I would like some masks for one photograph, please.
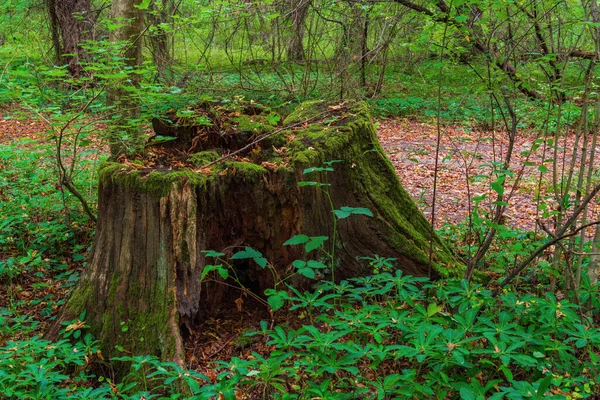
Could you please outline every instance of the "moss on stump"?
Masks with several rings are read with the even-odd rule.
[[[376,255],[397,258],[396,267],[409,274],[441,276],[457,272],[460,267],[449,250],[432,231],[430,225],[401,185],[392,166],[380,145],[366,105],[361,103],[331,107],[321,101],[302,104],[283,124],[291,127],[271,131],[255,146],[208,168],[200,168],[239,148],[241,142],[236,138],[229,141],[234,147],[216,147],[215,143],[224,143],[203,135],[202,152],[187,155],[189,167],[176,170],[157,170],[107,162],[100,168],[99,219],[92,257],[77,286],[50,332],[55,335],[63,321],[75,318],[85,309],[92,333],[101,340],[103,352],[110,356],[120,354],[114,350],[117,345],[134,354],[152,354],[182,364],[184,356],[182,330],[193,330],[208,316],[229,301],[232,289],[215,281],[202,283],[200,279],[204,267],[213,261],[205,256],[204,250],[224,251],[230,257],[234,247],[249,246],[261,252],[273,265],[281,277],[285,277],[293,260],[314,258],[314,253],[306,254],[300,246],[284,246],[284,242],[294,235],[327,236],[336,246],[335,278],[339,280],[372,273],[371,267],[361,258]],[[235,262],[234,266],[247,285],[260,295],[274,284],[272,275],[251,262]],[[315,186],[297,186],[300,181],[326,182],[335,209],[346,207],[369,208],[374,217],[359,215],[337,221],[337,237],[333,237],[333,215],[327,195]],[[305,168],[318,167],[331,160],[340,160],[333,165],[335,171],[304,175]],[[299,276],[287,282],[306,289],[315,282]]]

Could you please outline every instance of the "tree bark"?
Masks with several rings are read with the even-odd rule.
[[[73,76],[79,75],[81,68],[79,64],[81,59],[85,57],[85,52],[81,46],[82,42],[89,37],[88,32],[92,24],[90,12],[91,0],[47,0],[46,3],[49,14],[52,39],[55,50],[56,62],[63,64],[68,64],[68,69]]]
[[[175,12],[175,5],[173,0],[162,0],[161,4],[154,2],[151,5],[153,11],[147,14],[148,23],[151,25],[149,37],[152,50],[152,56],[159,76],[163,81],[169,79],[169,68],[172,66],[173,60],[171,56],[171,47],[170,42],[173,34],[163,27],[172,17]]]
[[[128,85],[137,86],[139,82],[139,75],[129,72],[127,81],[115,82],[108,88],[108,103],[120,112],[120,124],[114,128],[109,137],[111,158],[116,159],[122,154],[141,152],[143,148],[143,143],[140,126],[134,122],[139,118],[140,112],[139,100],[126,89]],[[110,31],[109,40],[114,43],[121,42],[129,43],[122,49],[123,67],[135,69],[142,64],[142,46],[143,12],[137,7],[139,0],[113,0],[110,13],[111,19],[119,24],[118,28]]]
[[[318,102],[303,105],[286,120],[287,130],[271,132],[259,145],[267,155],[274,148],[287,148],[286,161],[276,162],[223,161],[211,169],[164,171],[134,169],[118,163],[105,164],[100,173],[98,229],[90,262],[50,332],[54,336],[63,322],[75,318],[85,309],[93,335],[101,341],[103,352],[112,357],[116,343],[134,354],[152,354],[181,364],[184,356],[181,328],[193,330],[220,307],[240,296],[240,290],[215,281],[200,282],[203,269],[215,260],[207,258],[203,250],[223,251],[229,257],[233,249],[248,246],[261,252],[275,268],[275,276],[246,260],[231,262],[244,286],[260,296],[288,274],[293,260],[308,260],[325,254],[305,253],[302,246],[285,246],[284,242],[295,235],[328,236],[327,246],[336,243],[335,281],[370,274],[373,270],[362,257],[377,255],[397,259],[396,268],[413,275],[426,276],[429,270],[429,248],[432,240],[434,275],[447,275],[458,266],[454,257],[436,235],[432,236],[429,224],[399,182],[394,169],[381,148],[365,104],[330,109]],[[299,187],[297,182],[315,180],[317,176],[304,174],[305,169],[333,159],[343,160],[335,165],[335,171],[321,177],[336,209],[346,206],[368,208],[375,216],[358,215],[338,221],[335,232],[333,215],[327,194],[316,187]],[[297,275],[286,282],[300,288],[308,288],[316,282]],[[324,118],[334,118],[338,123],[323,122]],[[214,146],[214,142],[206,139],[206,148]],[[199,137],[206,137],[206,129]],[[129,327],[123,334],[122,326]]]
[[[62,62],[61,52],[60,31],[60,27],[58,21],[58,17],[56,13],[56,0],[47,0],[46,4],[48,12],[49,22],[50,31],[53,45],[55,62],[60,63]]]
[[[306,28],[305,25],[309,7],[311,3],[311,0],[290,1],[289,2],[289,19],[292,25],[292,33],[289,39],[287,47],[287,57],[289,61],[297,62],[301,62],[305,60],[304,41],[305,32]]]

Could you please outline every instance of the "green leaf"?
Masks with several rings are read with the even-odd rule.
[[[321,187],[326,186],[330,186],[330,184],[326,184],[318,182],[306,181],[300,181],[302,182],[298,182],[297,186],[299,187],[310,186],[316,186]]]
[[[281,116],[277,115],[279,114],[272,113],[268,115],[267,118],[269,124],[274,126],[278,125],[279,121],[281,120]]]
[[[142,0],[139,5],[134,6],[138,9],[143,10],[147,10],[150,5],[151,0]]]
[[[294,245],[303,244],[309,241],[310,240],[308,236],[303,234],[299,234],[287,240],[284,244],[285,245]]]
[[[331,167],[333,164],[337,163],[341,163],[342,161],[343,160],[339,160],[335,159],[336,160],[332,160],[324,162],[324,164]]]
[[[222,264],[218,264],[216,265],[206,265],[202,272],[201,276],[200,281],[203,281],[209,272],[216,271],[223,279],[227,279],[229,275],[228,270],[221,265]]]
[[[266,258],[262,257],[258,257],[253,259],[260,267],[264,269],[266,267],[267,263],[268,262]]]
[[[500,175],[497,180],[491,183],[491,187],[499,196],[503,196],[504,192],[504,187],[505,175]]]
[[[298,270],[298,272],[299,274],[309,278],[312,279],[316,278],[315,277],[315,273],[313,269],[311,268],[302,268]]]
[[[328,267],[324,264],[315,260],[309,260],[307,263],[308,267],[316,269],[323,269]]]
[[[428,305],[427,312],[427,317],[431,317],[436,314],[444,308],[434,303],[432,303]]]
[[[543,398],[545,393],[549,387],[553,378],[552,374],[550,373],[540,382],[536,395],[537,398]]]
[[[476,399],[476,395],[475,394],[471,389],[463,387],[463,388],[460,389],[460,395],[461,399],[466,400],[474,400]]]
[[[373,215],[371,211],[367,208],[360,208],[343,206],[340,210],[333,210],[333,211],[338,219],[342,219],[346,218],[351,215],[364,215],[372,217]]]
[[[318,172],[330,172],[334,171],[334,169],[330,167],[310,167],[312,168],[308,168],[303,171],[303,174],[308,174]]]
[[[200,252],[205,253],[205,256],[208,257],[216,258],[225,256],[225,254],[223,253],[217,252],[213,250],[203,250]]]
[[[245,250],[238,252],[231,257],[232,260],[247,259],[253,259],[260,267],[264,269],[267,264],[267,259],[263,257],[261,253],[255,250],[250,247],[246,246]]]
[[[269,289],[264,291],[267,296],[267,301],[272,310],[275,311],[281,308],[284,304],[287,297],[287,292],[282,290],[283,291],[277,291],[273,289]]]
[[[307,253],[312,251],[322,246],[325,241],[329,239],[328,238],[327,236],[319,236],[315,237],[310,237],[308,242],[307,242],[305,246],[305,250]]]
[[[298,269],[305,267],[308,264],[305,261],[301,260],[294,260],[292,263],[293,266]]]
[[[352,214],[349,212],[348,212],[342,210],[333,210],[334,213],[338,219],[343,219],[348,217]]]

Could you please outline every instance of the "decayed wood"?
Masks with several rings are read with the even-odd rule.
[[[394,169],[383,154],[367,112],[361,105],[348,108],[337,128],[316,122],[302,130],[282,132],[288,139],[289,157],[287,165],[269,169],[247,162],[230,163],[216,172],[167,172],[148,175],[119,164],[108,164],[101,174],[99,194],[99,221],[92,257],[75,290],[50,333],[55,335],[63,321],[75,318],[85,309],[87,313],[86,320],[107,356],[115,355],[115,344],[133,353],[153,354],[179,363],[184,361],[181,328],[192,329],[228,300],[228,290],[239,296],[239,290],[212,280],[201,283],[201,275],[205,266],[213,262],[205,256],[204,250],[223,251],[228,257],[245,245],[261,252],[275,268],[276,278],[251,261],[231,261],[241,281],[257,295],[274,286],[274,280],[288,276],[293,260],[324,257],[316,252],[307,255],[301,246],[284,246],[284,242],[294,235],[329,236],[327,246],[336,245],[335,279],[339,280],[373,273],[371,267],[361,257],[376,255],[397,258],[397,267],[406,273],[423,276],[428,273],[430,240],[433,241],[435,272],[442,273],[455,266],[454,258],[436,236],[432,237],[429,224],[397,180]],[[315,187],[298,187],[298,181],[319,180],[331,184],[327,187],[336,209],[344,206],[370,208],[374,217],[360,215],[338,221],[335,238],[331,205],[325,192]],[[342,160],[328,176],[303,175],[304,169],[331,159]],[[286,282],[301,288],[308,288],[316,282],[298,275]],[[295,115],[299,120],[323,111],[321,105],[312,111],[306,106]],[[291,118],[289,124],[298,124]]]

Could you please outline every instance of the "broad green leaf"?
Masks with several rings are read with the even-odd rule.
[[[267,296],[267,301],[272,310],[275,311],[281,308],[284,304],[287,297],[287,292],[282,290],[283,291],[277,291],[273,289],[269,289],[264,291]]]
[[[364,215],[372,217],[373,215],[371,211],[367,208],[361,208],[351,207],[343,206],[345,207],[341,207],[341,209],[337,210],[333,210],[333,211],[338,219],[342,219],[354,214],[355,215]]]
[[[201,276],[200,281],[203,281],[209,272],[216,271],[223,279],[227,279],[229,275],[228,270],[221,265],[222,264],[218,264],[216,265],[206,265],[202,272]]]
[[[293,266],[298,269],[301,268],[305,267],[308,264],[305,261],[301,260],[294,260],[292,263]]]
[[[255,250],[250,247],[246,246],[245,250],[235,253],[231,258],[232,260],[243,259],[253,259],[260,267],[264,269],[267,264],[267,259],[263,257],[261,253]]]
[[[151,0],[142,0],[139,5],[134,6],[138,9],[143,10],[147,10],[150,4]]]
[[[428,305],[427,312],[427,317],[431,317],[436,314],[440,311],[443,310],[443,307],[438,305],[434,303],[432,303]]]
[[[500,175],[497,180],[491,183],[491,187],[499,196],[503,196],[504,194],[504,187],[505,175]]]
[[[269,123],[269,124],[274,126],[278,125],[279,121],[281,120],[281,116],[277,115],[279,114],[272,113],[267,116],[267,119]]]
[[[552,381],[553,377],[552,373],[550,373],[540,382],[536,395],[537,398],[541,398],[545,397],[544,395],[549,387]]]
[[[307,242],[305,246],[305,250],[307,253],[312,251],[322,246],[324,242],[328,240],[328,237],[324,236],[318,236],[316,237],[310,237],[308,242]]]
[[[309,241],[309,237],[308,236],[303,234],[299,234],[287,240],[284,244],[285,245],[294,245],[303,244]]]
[[[202,253],[205,253],[205,256],[208,257],[216,258],[225,256],[225,254],[223,253],[217,252],[213,250],[202,250]]]
[[[308,267],[316,269],[323,269],[328,267],[324,264],[315,260],[309,260],[307,263]]]
[[[315,277],[315,273],[313,269],[311,268],[300,268],[298,271],[299,274],[302,275],[311,279],[314,279]]]
[[[466,400],[474,400],[476,399],[476,395],[475,394],[471,389],[464,387],[460,389],[460,395],[461,399]]]

